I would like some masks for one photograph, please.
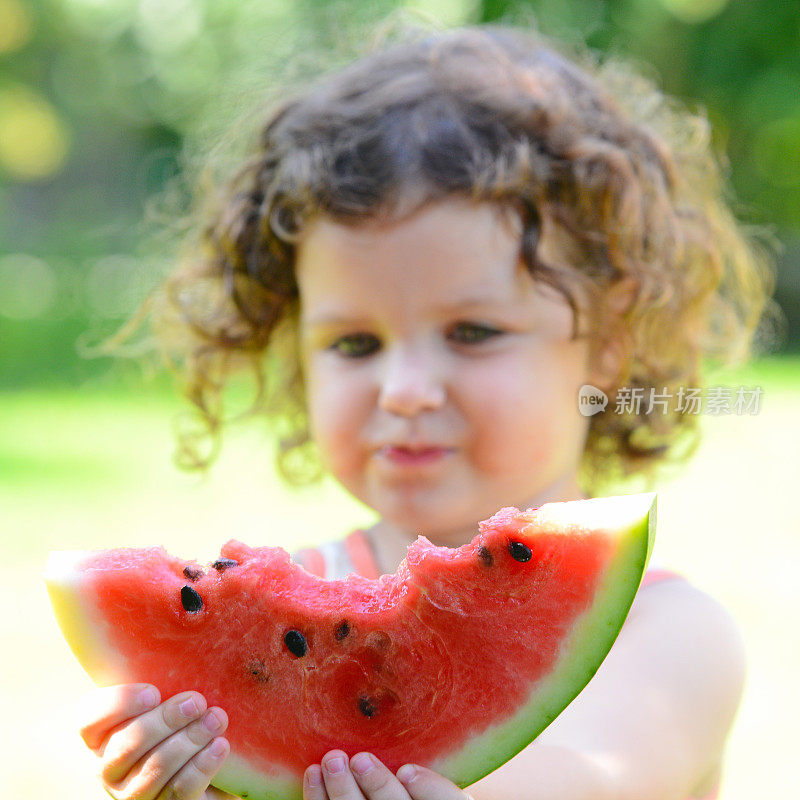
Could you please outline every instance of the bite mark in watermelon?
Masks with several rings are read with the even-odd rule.
[[[372,752],[394,772],[407,761],[429,766],[463,788],[485,776],[527,746],[577,695],[594,675],[619,633],[634,598],[652,550],[655,527],[655,494],[545,504],[535,511],[504,508],[479,525],[480,533],[469,543],[451,550],[418,537],[395,574],[372,580],[353,574],[342,580],[323,580],[302,569],[282,548],[255,548],[230,540],[210,568],[171,556],[161,548],[52,553],[45,578],[59,625],[79,661],[97,683],[147,682],[158,686],[164,698],[191,688],[228,712],[231,754],[213,782],[220,788],[249,799],[298,800],[304,770],[331,749]]]

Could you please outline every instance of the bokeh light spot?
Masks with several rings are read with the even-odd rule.
[[[188,48],[175,55],[166,55],[159,59],[154,68],[159,84],[171,94],[201,94],[214,84],[215,76],[219,74],[221,65],[219,57],[211,41],[200,38]]]
[[[771,122],[760,129],[755,139],[753,156],[756,169],[761,177],[776,186],[787,187],[800,186],[800,117],[788,117]]]
[[[138,301],[142,299],[149,274],[139,259],[125,254],[113,254],[99,259],[90,265],[86,278],[86,299],[93,313],[100,318],[112,319],[126,316],[134,309]]]
[[[29,320],[44,316],[52,307],[56,300],[58,284],[54,271],[48,263],[38,257],[21,253],[15,253],[0,257],[0,315],[15,320]]]
[[[109,41],[119,36],[129,27],[134,16],[137,0],[61,0],[70,21],[74,27],[84,34],[96,40]]]
[[[22,86],[0,89],[0,164],[14,177],[24,180],[32,180],[50,177],[59,171],[65,162],[69,151],[70,137],[68,129],[53,106],[43,96],[32,90]]]
[[[681,21],[690,24],[699,24],[707,21],[720,13],[727,4],[729,0],[660,0],[661,5],[671,14]]]
[[[32,19],[29,10],[18,0],[0,0],[0,53],[7,53],[20,48],[29,40],[33,29]]]
[[[168,52],[176,50],[196,39],[202,28],[203,17],[200,9],[195,0],[141,0],[136,23],[136,36],[143,48],[156,52]]]
[[[424,18],[428,17],[439,23],[447,25],[463,24],[467,20],[472,9],[471,4],[461,0],[438,0],[434,5],[427,0],[407,0],[405,6],[410,12],[420,15]]]

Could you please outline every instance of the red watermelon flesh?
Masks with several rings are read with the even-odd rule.
[[[160,548],[53,554],[47,582],[61,627],[83,666],[98,683],[147,682],[157,685],[164,697],[192,688],[227,711],[232,754],[214,783],[244,798],[300,798],[302,772],[331,749],[370,750],[392,770],[409,761],[430,766],[463,786],[475,781],[520,751],[576,696],[598,668],[624,622],[652,549],[654,495],[548,504],[536,510],[503,509],[482,524],[473,541],[455,549],[436,546],[419,536],[395,574],[371,580],[353,574],[342,580],[322,580],[292,562],[283,549],[226,542],[214,567],[173,557]]]

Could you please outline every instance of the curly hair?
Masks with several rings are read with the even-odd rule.
[[[154,332],[197,413],[199,427],[179,433],[178,464],[203,468],[212,460],[225,422],[225,389],[233,375],[247,369],[254,377],[257,394],[247,413],[264,413],[277,428],[277,472],[291,486],[312,483],[323,475],[309,432],[297,336],[300,298],[294,272],[294,251],[305,224],[317,213],[345,223],[397,220],[428,203],[455,195],[516,209],[524,220],[520,254],[529,274],[561,291],[575,312],[574,335],[589,335],[595,356],[610,359],[614,374],[605,388],[612,404],[622,386],[663,392],[701,384],[708,359],[731,364],[748,356],[772,290],[771,261],[737,223],[727,201],[723,171],[712,150],[707,122],[664,97],[651,83],[620,62],[599,63],[582,52],[566,56],[536,34],[501,25],[435,31],[414,25],[375,45],[354,62],[317,80],[274,107],[249,158],[216,199],[216,205],[170,276],[146,302]],[[655,466],[684,459],[697,441],[696,415],[677,412],[650,415],[642,413],[601,413],[591,418],[581,470],[583,489],[590,494],[629,476],[650,476]],[[537,252],[544,217],[557,221],[574,239],[578,255],[574,264],[545,264]]]

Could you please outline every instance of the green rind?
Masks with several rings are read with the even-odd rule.
[[[250,766],[247,761],[231,753],[211,783],[216,787],[246,800],[302,800],[303,796],[302,785],[302,776],[290,776],[285,779],[264,777],[264,773]]]
[[[618,548],[606,571],[592,605],[576,623],[570,636],[562,644],[562,656],[551,673],[532,688],[531,699],[510,718],[471,739],[459,752],[433,762],[430,767],[462,787],[471,785],[514,757],[533,741],[576,697],[575,686],[584,687],[598,670],[620,632],[640,585],[654,545],[656,517],[656,494],[639,495],[648,504],[645,514],[620,532]]]

